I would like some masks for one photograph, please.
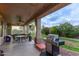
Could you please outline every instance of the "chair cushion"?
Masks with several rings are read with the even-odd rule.
[[[46,48],[45,44],[41,43],[37,44],[36,43],[36,47],[41,50]]]

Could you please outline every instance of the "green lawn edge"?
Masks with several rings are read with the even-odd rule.
[[[79,52],[79,48],[72,47],[70,46],[64,45],[60,47],[73,51],[78,52]]]

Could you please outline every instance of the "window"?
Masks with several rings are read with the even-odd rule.
[[[12,26],[12,30],[11,33],[14,34],[24,34],[23,26]]]

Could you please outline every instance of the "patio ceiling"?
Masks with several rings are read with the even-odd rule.
[[[10,4],[0,4],[0,20],[1,18],[3,22],[4,21],[8,23],[8,24],[15,25],[24,25],[28,23],[34,19],[36,18],[40,18],[50,13],[51,12],[53,12],[69,4],[60,3],[62,4],[58,3],[15,3],[17,4],[13,3],[8,3]],[[18,19],[17,17],[18,15]],[[19,19],[21,20],[18,20]]]

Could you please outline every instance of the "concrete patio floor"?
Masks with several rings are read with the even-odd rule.
[[[30,41],[24,41],[26,42],[19,43],[7,44],[6,44],[3,46],[4,50],[5,57],[6,56],[39,56],[40,55],[40,51],[37,50],[34,45],[34,41],[28,42]]]

